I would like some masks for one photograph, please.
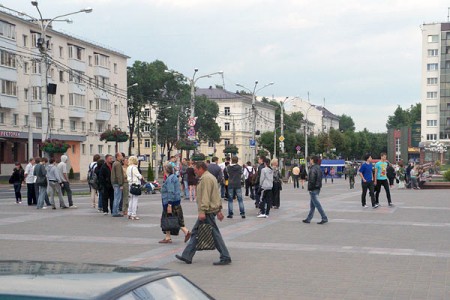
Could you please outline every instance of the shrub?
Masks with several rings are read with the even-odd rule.
[[[450,181],[450,169],[446,171],[443,175],[443,177],[444,177],[446,181]]]
[[[152,182],[156,179],[154,179],[154,174],[153,169],[151,163],[149,163],[147,173],[147,181]]]
[[[73,179],[72,180],[75,178],[73,168],[70,168],[69,175],[68,174],[69,179]]]

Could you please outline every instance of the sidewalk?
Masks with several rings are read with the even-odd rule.
[[[319,198],[329,218],[329,224],[316,225],[320,218],[317,212],[311,224],[301,224],[309,209],[309,196],[306,190],[294,189],[290,185],[284,184],[280,210],[271,210],[269,219],[256,219],[257,212],[251,200],[245,199],[247,218],[226,219],[219,224],[233,261],[230,266],[212,266],[219,256],[217,251],[198,252],[190,266],[178,261],[173,256],[184,249],[183,237],[173,237],[173,244],[163,245],[157,243],[163,236],[159,226],[161,207],[160,195],[143,195],[139,201],[140,221],[130,221],[123,218],[113,218],[96,213],[89,205],[88,197],[76,197],[75,204],[80,208],[75,210],[38,211],[32,208],[13,204],[11,199],[1,199],[0,204],[0,252],[3,259],[52,259],[62,261],[77,261],[160,267],[178,270],[194,282],[218,299],[446,299],[450,299],[450,198],[445,190],[391,190],[394,208],[388,207],[385,194],[382,189],[379,209],[362,208],[360,202],[361,184],[357,183],[354,190],[349,190],[347,181],[340,179],[325,184]],[[196,218],[196,204],[183,201],[186,225],[191,228]],[[236,214],[238,207],[236,202],[234,208]]]

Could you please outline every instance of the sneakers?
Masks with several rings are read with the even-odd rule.
[[[390,207],[394,207],[394,204],[392,202],[388,204]]]
[[[241,215],[241,218],[244,219],[247,217],[245,215]]]
[[[78,207],[74,205],[73,205],[68,207],[71,209],[76,209]]]
[[[256,217],[259,218],[267,218],[268,216],[264,214],[260,214]]]
[[[227,259],[229,260],[222,260],[215,262],[213,262],[213,265],[226,265],[231,264],[231,259]]]
[[[232,219],[233,217],[233,215],[228,215],[227,218]]]
[[[179,255],[175,255],[176,258],[181,261],[185,262],[186,264],[190,264],[193,262]]]
[[[367,205],[363,205],[363,208],[368,208],[368,206]]]
[[[374,209],[375,209],[379,207],[379,204],[375,204],[375,205],[371,207]]]

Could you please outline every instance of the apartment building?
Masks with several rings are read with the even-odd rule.
[[[420,147],[422,150],[422,161],[431,161],[433,156],[432,151],[427,150],[431,144],[440,143],[450,146],[450,23],[432,23],[422,25],[422,69],[421,92],[421,102],[422,106],[421,117],[421,140]],[[448,160],[450,156],[449,152],[443,155]]]
[[[252,100],[251,96],[241,95],[221,89],[211,88],[199,88],[195,91],[197,96],[205,96],[209,99],[216,102],[219,107],[219,114],[216,120],[221,129],[221,143],[210,142],[201,144],[199,148],[200,152],[210,156],[214,155],[221,159],[225,157],[223,151],[226,145],[235,144],[239,150],[238,156],[241,162],[252,161],[252,149],[250,146],[250,140],[252,139],[253,121]],[[275,125],[275,115],[276,107],[256,100],[256,108],[257,112],[256,123],[256,129],[261,134],[268,131],[274,131]]]
[[[16,160],[24,164],[29,157],[42,156],[39,145],[42,139],[42,101],[47,101],[49,107],[48,132],[49,138],[63,140],[71,146],[66,153],[69,157],[69,164],[78,178],[85,179],[88,165],[94,154],[114,154],[114,144],[100,141],[100,133],[109,128],[118,127],[125,131],[127,127],[126,102],[127,80],[127,55],[57,31],[49,27],[46,32],[48,53],[47,74],[46,82],[56,87],[56,91],[48,95],[48,99],[42,99],[41,54],[38,48],[38,43],[41,36],[39,26],[28,20],[0,11],[0,138],[0,176],[9,176]],[[28,144],[29,129],[32,133],[33,145],[33,153],[29,153]],[[125,150],[127,145],[119,144],[119,150]]]

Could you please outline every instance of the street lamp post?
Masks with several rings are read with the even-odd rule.
[[[256,118],[257,114],[256,103],[256,93],[261,90],[265,88],[274,84],[274,82],[271,82],[258,89],[256,89],[258,84],[258,82],[256,79],[253,90],[251,90],[248,88],[236,82],[236,86],[240,87],[248,91],[252,94],[252,110],[253,114],[252,133],[252,139],[254,143],[253,154],[253,162],[255,162],[256,156],[256,150],[257,146],[256,141]]]

